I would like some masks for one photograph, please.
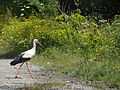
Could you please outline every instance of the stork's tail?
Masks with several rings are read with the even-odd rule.
[[[20,63],[25,62],[31,59],[32,58],[21,58],[19,59],[15,59],[9,64],[12,66],[13,66]]]
[[[12,66],[16,65],[18,62],[18,60],[14,60],[9,64]]]
[[[13,66],[24,61],[21,60],[23,55],[25,54],[23,53],[21,54],[20,54],[16,57],[15,58],[10,64],[12,66]]]

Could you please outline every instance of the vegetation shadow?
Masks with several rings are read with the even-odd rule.
[[[19,54],[12,51],[9,52],[7,52],[3,54],[0,54],[0,59],[12,59],[14,58]]]

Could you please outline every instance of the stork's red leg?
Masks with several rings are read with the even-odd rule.
[[[30,69],[28,67],[28,63],[26,61],[26,66],[28,71],[30,74],[32,78],[34,78],[31,73]]]
[[[15,78],[17,78],[21,68],[24,63],[25,62],[23,62],[18,69],[18,73],[17,71]]]

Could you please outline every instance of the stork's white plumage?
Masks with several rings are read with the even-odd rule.
[[[10,63],[11,65],[12,66],[13,66],[19,63],[22,63],[20,66],[16,75],[16,79],[17,78],[20,71],[21,66],[26,62],[26,66],[32,78],[34,77],[32,75],[29,68],[28,69],[28,65],[26,61],[30,60],[32,57],[33,56],[35,55],[36,49],[36,43],[37,43],[42,47],[44,48],[40,42],[36,39],[34,39],[33,42],[33,48],[31,48],[31,49],[24,52],[20,54]]]

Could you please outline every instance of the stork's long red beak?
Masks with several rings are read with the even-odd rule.
[[[43,48],[45,48],[40,42],[36,42]]]

